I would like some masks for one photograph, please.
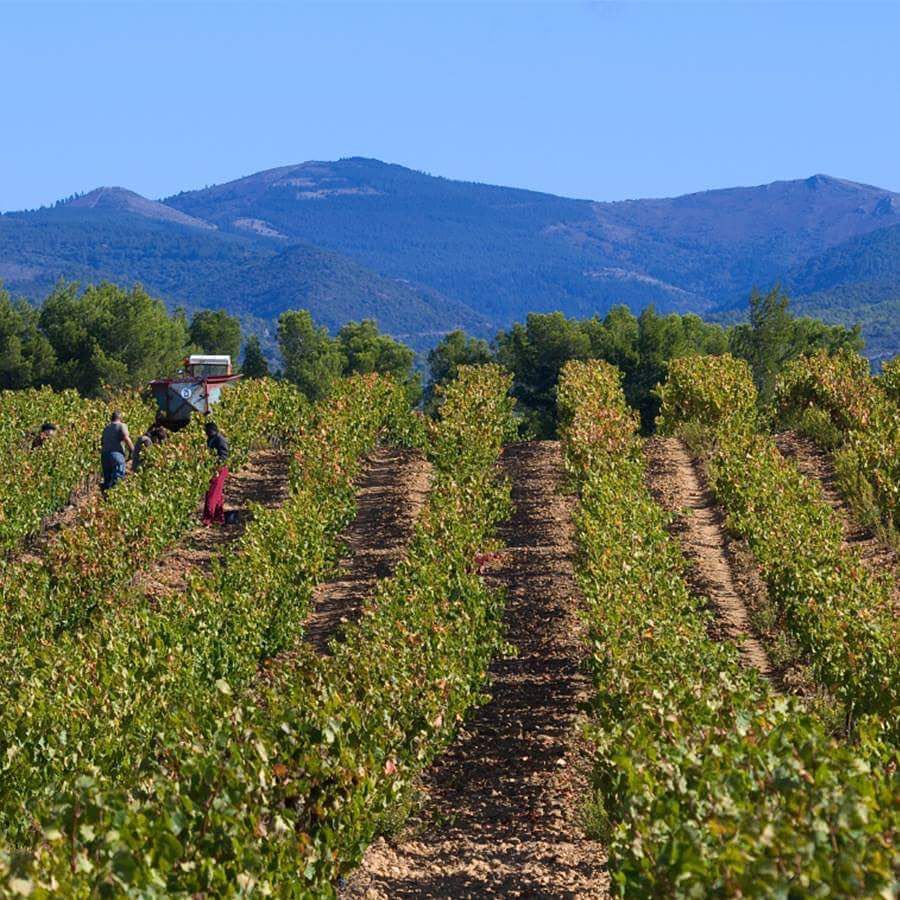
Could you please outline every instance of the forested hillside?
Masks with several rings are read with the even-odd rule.
[[[334,330],[349,318],[374,317],[382,328],[424,349],[455,327],[486,336],[531,312],[560,312],[585,318],[624,303],[636,313],[651,303],[661,312],[693,312],[725,322],[739,319],[752,288],[784,283],[803,312],[845,324],[861,322],[874,359],[890,355],[900,347],[895,311],[900,292],[897,245],[900,235],[900,194],[820,174],[804,180],[704,192],[676,198],[599,203],[510,188],[455,181],[368,159],[353,158],[273,169],[157,202],[120,188],[102,188],[39,211],[0,215],[0,277],[14,294],[40,298],[61,277],[88,282],[106,279],[126,284],[139,281],[172,304],[221,307],[270,323],[284,309],[303,306]]]

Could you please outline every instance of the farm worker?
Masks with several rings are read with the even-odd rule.
[[[168,436],[168,431],[163,427],[158,425],[152,427],[143,435],[137,440],[132,456],[132,471],[137,472],[141,465],[141,459],[143,451],[153,444],[159,444],[164,443]]]
[[[227,441],[220,431],[215,423],[210,421],[205,423],[204,427],[207,437],[207,447],[215,452],[221,465],[211,480],[205,499],[203,518],[203,524],[208,525],[215,523],[221,524],[225,522],[224,506],[224,485],[229,471],[225,463],[229,454],[229,449]]]
[[[156,424],[149,429],[147,433],[153,444],[160,444],[165,442],[168,438],[168,430],[163,426],[159,424]]]
[[[44,422],[35,436],[32,442],[32,449],[37,449],[45,444],[56,435],[57,427],[54,423],[48,422]]]
[[[153,442],[149,434],[143,434],[135,443],[134,450],[132,454],[132,471],[137,473],[141,464],[141,456],[144,450],[151,446]]]
[[[101,438],[101,462],[103,474],[102,491],[107,491],[126,476],[126,467],[125,446],[131,453],[135,449],[129,434],[127,425],[123,422],[120,411],[115,411],[111,414],[110,421],[104,428]]]
[[[226,439],[219,429],[215,422],[209,421],[204,424],[204,429],[207,436],[207,447],[215,452],[220,462],[224,463],[227,459],[229,454],[229,447]]]

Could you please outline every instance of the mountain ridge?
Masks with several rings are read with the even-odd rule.
[[[34,297],[57,277],[139,279],[174,302],[193,302],[274,316],[279,309],[316,299],[320,317],[334,328],[342,314],[372,312],[388,332],[431,334],[462,324],[484,337],[529,313],[557,310],[580,317],[604,313],[617,302],[636,311],[653,302],[661,312],[695,312],[715,319],[744,304],[751,288],[781,282],[834,317],[853,316],[854,284],[867,284],[866,308],[900,294],[900,272],[882,256],[893,253],[893,241],[878,241],[877,235],[900,224],[900,193],[824,174],[748,187],[726,187],[673,197],[603,201],[562,197],[538,191],[450,179],[361,156],[335,161],[312,161],[266,169],[223,183],[152,201],[126,188],[102,187],[46,210],[0,215],[0,275],[14,291]],[[879,355],[900,345],[899,328],[879,327]]]
[[[121,187],[104,187],[96,188],[87,193],[63,202],[61,205],[77,209],[110,209],[129,212],[151,219],[189,226],[215,230],[216,226],[191,216],[185,214],[161,201],[154,201],[129,189]]]

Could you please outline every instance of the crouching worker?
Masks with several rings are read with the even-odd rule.
[[[141,466],[142,462],[142,454],[147,448],[155,444],[160,444],[165,442],[168,436],[167,430],[163,426],[156,425],[148,430],[145,434],[140,437],[136,443],[132,456],[132,471],[137,472]]]
[[[48,422],[44,422],[32,440],[31,449],[37,449],[47,444],[57,433],[57,427],[54,423]]]
[[[141,463],[141,458],[144,451],[152,445],[152,441],[149,434],[144,433],[135,443],[135,447],[132,456],[132,472],[135,473],[140,469]]]
[[[204,427],[207,437],[207,447],[215,453],[221,466],[211,480],[205,499],[203,518],[203,524],[208,525],[215,523],[220,524],[225,523],[224,500],[224,487],[228,472],[226,463],[229,453],[229,449],[227,441],[214,422],[205,422]]]
[[[127,425],[122,421],[121,412],[115,411],[111,415],[110,422],[104,428],[101,438],[101,463],[103,475],[102,490],[106,492],[126,476],[126,464],[125,447],[131,453],[134,449]]]

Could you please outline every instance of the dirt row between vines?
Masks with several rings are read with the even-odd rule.
[[[655,499],[674,516],[673,529],[689,562],[688,581],[695,594],[706,599],[715,614],[712,637],[733,642],[738,646],[743,663],[758,670],[762,675],[771,676],[773,671],[767,652],[751,627],[748,606],[744,598],[745,592],[760,589],[758,585],[747,583],[755,580],[754,573],[738,569],[727,553],[727,542],[722,511],[714,501],[699,465],[679,438],[655,437],[646,442],[645,450],[648,484]]]
[[[39,560],[54,536],[59,532],[78,524],[84,506],[100,492],[101,478],[99,474],[84,477],[79,485],[71,491],[69,498],[62,507],[45,516],[37,530],[26,536],[19,548],[11,550],[7,555],[7,560],[14,561],[32,562]]]
[[[386,447],[376,449],[368,458],[356,488],[357,515],[340,538],[348,553],[340,562],[338,576],[318,587],[313,598],[312,611],[305,627],[304,637],[318,652],[327,653],[332,637],[339,637],[342,626],[358,617],[366,600],[372,596],[378,580],[388,577],[402,557],[412,536],[417,518],[427,499],[431,483],[431,467],[420,450]]]
[[[563,475],[559,447],[556,442],[530,442],[507,447],[502,458],[503,471],[511,478],[514,514],[499,532],[507,547],[490,578],[507,592],[505,622],[507,639],[518,649],[514,657],[496,660],[491,667],[490,700],[462,727],[456,741],[423,778],[421,805],[400,834],[374,842],[342,891],[343,897],[404,898],[509,896],[534,897],[605,897],[609,883],[603,848],[582,834],[579,809],[589,795],[588,777],[589,753],[579,744],[578,705],[590,695],[590,683],[579,667],[585,655],[583,628],[578,616],[579,598],[573,572],[572,500],[562,494]]]
[[[858,553],[864,565],[874,573],[890,572],[895,578],[895,600],[900,599],[900,571],[896,552],[869,529],[862,526],[857,520],[851,508],[839,491],[833,465],[829,454],[818,447],[810,440],[794,432],[785,432],[775,435],[776,445],[783,456],[795,464],[801,474],[820,485],[824,499],[831,506],[841,523],[843,535],[842,544],[844,548]]]
[[[158,599],[165,595],[185,591],[192,576],[210,573],[215,558],[223,557],[244,532],[250,519],[249,503],[255,503],[267,508],[280,506],[287,497],[290,453],[281,449],[265,448],[250,453],[247,463],[227,477],[224,492],[224,504],[226,515],[234,519],[233,523],[205,526],[200,521],[202,505],[197,510],[198,523],[170,550],[161,556],[148,568],[135,577],[132,585],[152,599]]]
[[[412,533],[413,525],[427,495],[431,469],[420,452],[399,448],[377,448],[367,456],[357,483],[357,516],[341,537],[348,550],[338,578],[318,587],[308,627],[309,639],[323,647],[340,623],[354,617],[377,579],[385,576],[395,565]],[[224,502],[226,514],[233,513],[234,523],[205,526],[198,522],[176,545],[135,578],[133,585],[152,599],[185,590],[192,577],[209,573],[216,559],[224,558],[241,536],[251,518],[250,503],[271,509],[282,505],[288,496],[290,452],[268,448],[251,453],[247,464],[226,479]]]

